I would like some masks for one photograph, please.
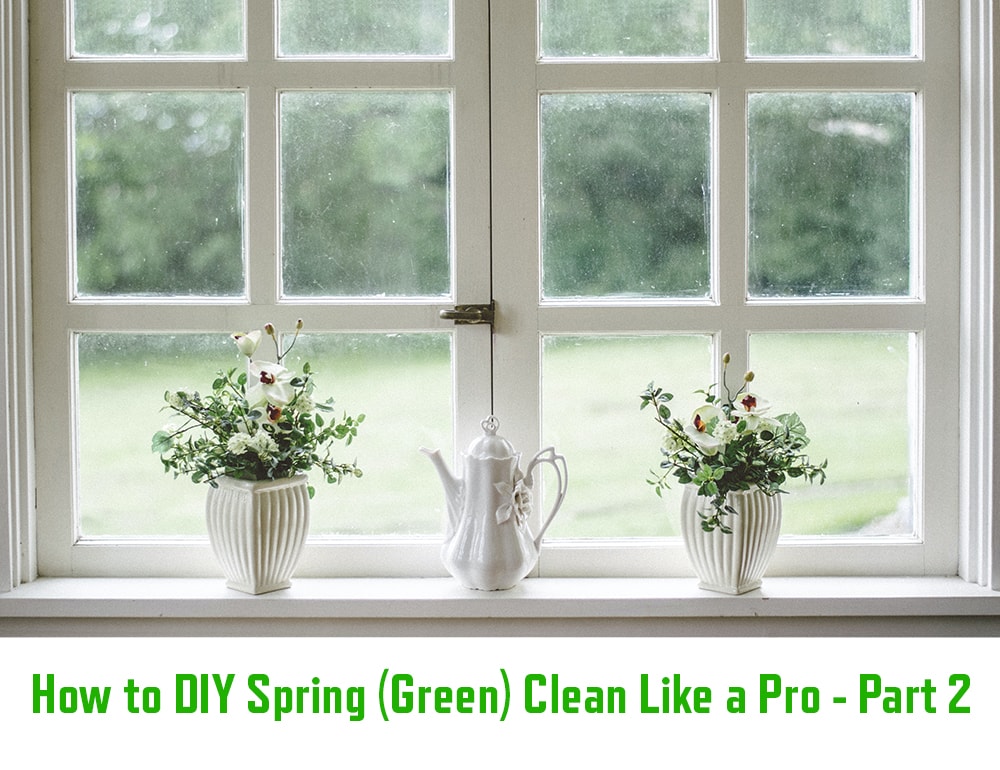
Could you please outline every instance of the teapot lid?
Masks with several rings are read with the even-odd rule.
[[[495,416],[491,415],[480,423],[484,431],[484,436],[477,439],[470,445],[467,455],[479,459],[504,459],[515,455],[515,451],[512,445],[505,439],[497,435],[500,422]]]

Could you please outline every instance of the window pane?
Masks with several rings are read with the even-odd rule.
[[[750,348],[755,390],[770,401],[773,413],[797,412],[806,425],[811,442],[807,450],[813,461],[829,460],[828,481],[822,486],[790,481],[784,499],[783,534],[835,535],[911,535],[914,531],[910,448],[915,439],[915,406],[912,400],[915,336],[907,333],[825,333],[771,334],[752,334]]]
[[[544,297],[705,297],[709,295],[710,211],[710,97],[706,94],[674,93],[621,94],[573,94],[544,94],[541,105],[543,293]]]
[[[77,293],[89,296],[134,295],[238,295],[243,293],[244,95],[232,92],[76,93],[73,98],[75,130],[76,258]]]
[[[283,276],[285,292],[292,295],[441,296],[450,294],[450,96],[443,91],[400,92],[290,92],[281,97]]]
[[[163,410],[165,391],[187,389],[208,392],[216,372],[241,365],[241,356],[225,334],[179,335],[89,333],[78,335],[78,490],[80,531],[84,536],[206,536],[204,520],[205,486],[165,473],[157,455],[151,452],[151,437],[166,424],[182,422]]]
[[[451,333],[355,334],[303,334],[285,362],[297,369],[307,360],[315,374],[318,395],[334,396],[336,413],[366,414],[356,441],[342,451],[345,461],[356,460],[365,475],[331,487],[316,478],[316,494],[311,504],[311,534],[372,534],[383,535],[442,534],[444,524],[444,494],[437,475],[427,458],[418,451],[421,446],[440,449],[449,462],[453,452],[453,419]]]
[[[316,399],[336,398],[336,412],[367,416],[353,445],[334,444],[334,455],[345,463],[356,459],[365,476],[331,487],[317,474],[311,474],[316,493],[311,506],[311,534],[436,534],[442,532],[444,497],[437,475],[417,447],[439,447],[447,458],[453,451],[450,333],[415,333],[411,334],[314,334],[301,336],[284,363],[298,372],[307,360],[315,373]],[[81,532],[88,536],[204,536],[204,502],[207,486],[164,472],[157,456],[150,451],[152,435],[166,425],[179,426],[183,419],[164,409],[163,392],[188,389],[208,393],[217,372],[243,365],[245,361],[225,334],[88,334],[79,334],[78,441],[79,491]],[[269,341],[265,338],[260,352],[263,358]]]
[[[244,54],[243,0],[73,0],[74,54],[86,56],[238,56]]]
[[[747,47],[750,56],[905,56],[914,53],[912,30],[914,17],[913,0],[803,0],[747,0]]]
[[[542,0],[539,4],[542,57],[707,57],[710,53],[710,0]]]
[[[676,535],[679,531],[680,486],[670,489],[660,500],[646,482],[659,467],[662,433],[649,410],[639,411],[639,396],[651,380],[675,394],[679,411],[688,403],[692,412],[703,399],[693,393],[711,383],[711,336],[705,335],[633,336],[552,336],[544,337],[542,386],[543,446],[552,445],[567,458],[570,477],[567,499],[545,537],[614,537]],[[544,505],[546,512],[553,502],[549,498]]]
[[[906,93],[756,93],[749,96],[749,288],[754,296],[909,296],[914,290],[911,280],[911,130],[914,96]]]
[[[450,0],[342,0],[332,3],[327,0],[279,0],[280,53],[287,56],[445,56],[451,52]]]

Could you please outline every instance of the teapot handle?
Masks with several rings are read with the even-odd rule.
[[[541,463],[548,463],[552,465],[556,472],[558,483],[558,489],[556,499],[534,540],[535,547],[539,548],[544,534],[551,523],[562,504],[567,490],[568,472],[565,457],[555,452],[554,447],[550,446],[539,452],[528,464],[524,476],[530,480],[533,469]]]

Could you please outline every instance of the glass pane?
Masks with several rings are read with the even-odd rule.
[[[450,0],[342,0],[332,3],[327,0],[279,0],[279,42],[281,56],[447,56],[451,50]]]
[[[546,58],[567,57],[707,57],[710,53],[710,0],[541,0],[539,7],[542,56]]]
[[[907,333],[827,333],[771,334],[752,334],[750,348],[755,390],[770,401],[772,413],[797,412],[807,427],[811,442],[807,450],[813,461],[829,460],[827,481],[823,486],[790,481],[784,499],[783,534],[833,535],[911,535],[914,531],[911,485],[911,447],[914,442],[912,373],[915,367],[915,336]]]
[[[444,91],[399,92],[290,92],[281,96],[281,142],[283,269],[284,290],[290,295],[391,296],[442,296],[450,294],[450,96]]]
[[[73,48],[75,54],[85,56],[170,56],[174,57],[197,56],[241,56],[244,52],[243,0],[73,0]]]
[[[315,374],[319,394],[335,397],[337,413],[366,414],[355,442],[343,450],[344,462],[356,459],[364,474],[360,479],[349,479],[336,486],[327,486],[320,477],[313,481],[317,491],[311,506],[311,534],[440,535],[444,530],[445,496],[433,465],[417,450],[421,447],[440,449],[450,464],[453,453],[453,421],[451,333],[368,334],[310,334],[302,336],[285,362],[295,369],[307,360]]]
[[[749,96],[749,289],[754,296],[908,296],[915,290],[911,282],[911,130],[914,96],[907,93],[756,93]]]
[[[330,487],[319,474],[312,474],[317,496],[312,500],[311,534],[437,534],[443,531],[444,496],[436,473],[418,447],[440,448],[449,459],[453,452],[450,333],[408,334],[302,335],[283,363],[297,372],[307,360],[313,369],[317,400],[335,397],[337,414],[367,415],[354,444],[334,444],[334,459],[339,462],[357,461],[365,476]],[[84,536],[204,536],[205,485],[164,472],[157,455],[150,451],[152,435],[166,426],[178,427],[183,419],[164,409],[164,391],[191,390],[208,393],[218,371],[241,366],[246,362],[226,334],[173,335],[117,334],[79,334],[78,447],[80,518]],[[264,357],[269,340],[264,339],[259,357]]]
[[[710,95],[689,93],[599,94],[544,94],[541,105],[543,296],[548,297],[707,297],[710,290]]]
[[[244,289],[243,265],[244,97],[238,92],[100,92],[74,94],[77,290],[80,295],[97,296],[126,295],[241,295]]]
[[[552,445],[567,458],[570,478],[566,501],[547,532],[546,538],[571,537],[615,537],[676,535],[679,531],[678,516],[682,488],[675,486],[660,499],[646,482],[659,468],[663,430],[655,423],[649,410],[639,411],[639,397],[651,380],[675,394],[680,413],[688,403],[692,412],[703,399],[693,393],[711,383],[712,337],[705,335],[633,336],[558,336],[544,337],[542,386],[543,446]],[[549,498],[543,511],[553,504]]]
[[[216,372],[241,365],[241,355],[225,334],[188,335],[110,334],[89,333],[78,335],[78,490],[80,531],[84,536],[206,536],[204,517],[206,486],[165,473],[157,455],[151,452],[151,437],[166,424],[181,422],[163,410],[165,391],[187,389],[208,392]]]
[[[747,53],[752,56],[824,56],[837,57],[906,56],[914,53],[912,30],[915,16],[912,0],[775,0],[747,0]]]

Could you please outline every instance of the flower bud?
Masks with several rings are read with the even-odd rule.
[[[727,351],[722,357],[722,362],[724,366],[726,366],[730,363],[731,357],[730,359],[730,355]]]
[[[747,371],[745,375],[744,376],[744,381],[748,383],[753,381],[755,376],[753,371]]]
[[[303,328],[304,324],[303,320],[301,318],[297,320],[296,325],[296,331],[300,331]]]
[[[270,323],[266,323],[264,326],[265,333],[272,337],[276,336],[275,335],[275,327]]]
[[[260,342],[261,335],[259,330],[255,330],[245,334],[239,333],[232,334],[231,337],[235,342],[240,352],[248,358],[252,358]]]

